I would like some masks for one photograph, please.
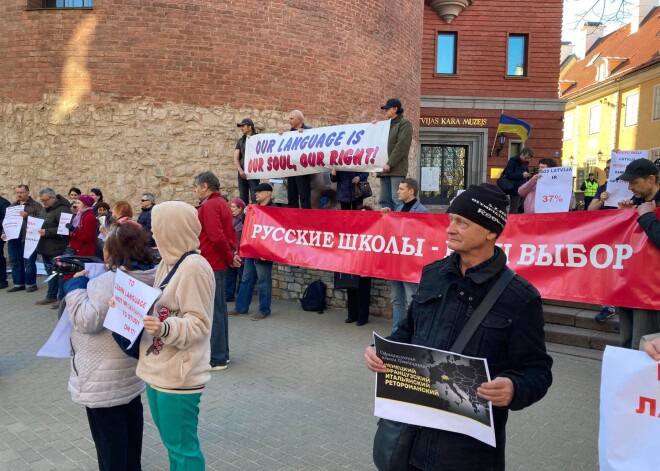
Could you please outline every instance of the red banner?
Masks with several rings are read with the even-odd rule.
[[[504,233],[498,238],[498,244],[507,254],[509,266],[535,286],[544,298],[567,301],[653,309],[660,309],[658,298],[660,250],[651,243],[638,223],[636,210],[612,210],[605,211],[518,215],[510,215]],[[241,256],[262,258],[289,265],[356,274],[378,278],[418,282],[423,266],[448,255],[446,230],[449,221],[446,214],[392,213],[384,214],[374,211],[341,211],[288,209],[250,205],[247,210],[241,245]]]

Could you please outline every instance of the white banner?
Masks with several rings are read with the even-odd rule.
[[[69,223],[70,223],[73,217],[73,214],[69,213],[61,213],[57,233],[59,235],[69,235],[70,233],[69,229],[65,226]]]
[[[69,318],[68,310],[65,308],[54,330],[46,342],[38,352],[37,356],[43,357],[60,358],[69,358],[71,350],[70,336],[72,329],[72,325]]]
[[[648,158],[648,150],[631,150],[629,151],[613,151],[611,155],[611,160],[609,177],[607,183],[607,190],[610,195],[606,204],[609,206],[617,206],[620,201],[632,199],[633,194],[628,188],[628,182],[618,181],[615,179],[623,174],[627,165],[633,161],[643,158]]]
[[[28,216],[27,221],[25,241],[24,248],[24,258],[29,258],[37,248],[41,236],[39,233],[39,231],[43,225],[44,221],[43,219]]]
[[[658,437],[660,437],[660,419],[658,415],[660,396],[660,365],[643,352],[607,346],[603,357],[600,402],[599,460],[601,471],[655,471],[659,468],[658,459]]]
[[[567,167],[558,167],[548,168],[540,170],[541,177],[537,183],[535,198],[535,213],[550,213],[565,212],[569,211],[572,192],[573,179],[572,181],[573,168],[569,166]]]
[[[247,140],[244,169],[249,179],[263,179],[320,173],[331,170],[369,172],[381,171],[388,160],[388,152],[387,148],[390,124],[390,119],[375,124],[365,123],[342,125],[303,130],[302,132],[290,131],[283,134],[257,134]]]
[[[19,238],[22,226],[23,220],[19,213],[24,210],[24,205],[17,205],[15,206],[11,206],[6,209],[5,217],[2,225],[4,231],[6,235],[6,240],[11,240]]]
[[[121,270],[117,270],[114,285],[114,297],[115,307],[109,309],[104,322],[104,327],[126,338],[131,342],[131,346],[142,330],[144,326],[142,319],[148,313],[156,299],[160,296],[161,291],[151,287],[130,276]]]

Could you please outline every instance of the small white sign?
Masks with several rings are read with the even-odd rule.
[[[109,309],[104,322],[104,327],[126,338],[131,342],[131,346],[144,327],[143,318],[148,313],[156,299],[160,296],[161,291],[151,287],[134,278],[122,271],[118,270],[115,277],[114,286],[114,297],[115,307]]]
[[[11,206],[6,209],[5,217],[3,221],[3,229],[6,235],[6,240],[11,240],[19,238],[23,222],[23,218],[18,214],[24,210],[24,205],[17,205],[15,206]]]
[[[610,171],[607,183],[607,190],[609,197],[606,204],[609,206],[617,206],[620,201],[629,200],[633,197],[633,193],[628,188],[628,182],[615,180],[623,174],[627,165],[636,160],[643,158],[648,158],[648,150],[632,150],[630,151],[613,151],[611,155]]]
[[[535,202],[534,213],[549,213],[566,212],[569,210],[572,193],[572,184],[573,168],[569,166],[565,167],[558,167],[548,168],[540,170],[541,177],[536,184]]]
[[[72,218],[73,218],[73,214],[69,213],[61,213],[57,233],[59,235],[69,235],[70,232],[66,225],[71,222]]]
[[[24,250],[23,258],[29,258],[33,254],[37,247],[41,236],[39,233],[39,231],[43,225],[44,221],[43,219],[33,217],[29,216],[27,219],[27,223],[25,239]]]
[[[440,190],[439,180],[440,170],[438,167],[421,167],[421,191],[436,192]]]

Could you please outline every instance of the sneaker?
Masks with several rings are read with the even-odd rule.
[[[608,319],[612,319],[613,318],[615,314],[607,307],[603,307],[599,313],[594,317],[595,320],[599,322],[604,322]]]
[[[39,289],[38,288],[36,285],[32,285],[27,287],[26,292],[30,293],[31,292],[35,292]]]
[[[7,290],[7,292],[11,293],[14,292],[22,291],[26,290],[26,289],[25,285],[21,285],[19,286],[15,286]]]
[[[57,303],[58,301],[57,299],[53,299],[45,298],[47,299],[40,300],[36,302],[35,301],[35,305],[46,305],[54,303]]]
[[[223,363],[225,364],[211,365],[211,371],[222,371],[227,369],[228,367],[228,363]]]
[[[250,319],[253,321],[257,321],[262,320],[267,318],[269,316],[262,314],[254,314],[250,316]]]

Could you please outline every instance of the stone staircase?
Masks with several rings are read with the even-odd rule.
[[[547,348],[549,352],[562,353],[598,360],[602,360],[602,352],[607,345],[620,346],[621,342],[615,325],[618,321],[618,316],[604,322],[596,322],[593,317],[600,311],[600,306],[596,305],[564,302],[560,301],[543,300]]]

